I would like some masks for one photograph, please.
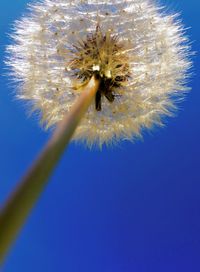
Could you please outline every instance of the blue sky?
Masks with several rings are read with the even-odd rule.
[[[95,150],[87,150],[84,146],[71,144],[65,153],[48,186],[33,211],[12,250],[3,269],[4,272],[44,272],[64,271],[75,272],[170,272],[200,272],[200,266],[200,154],[200,94],[199,90],[200,80],[199,74],[200,64],[199,54],[200,42],[199,14],[200,4],[197,0],[168,0],[162,2],[168,5],[170,10],[181,11],[184,24],[189,27],[187,33],[193,43],[193,50],[197,52],[194,58],[194,74],[190,83],[192,90],[180,106],[180,110],[175,118],[166,120],[166,127],[144,134],[144,140],[134,143],[124,142],[119,147],[105,148],[101,151]],[[45,132],[39,127],[36,117],[27,118],[27,110],[23,102],[14,100],[14,94],[7,77],[1,76],[4,72],[5,45],[10,42],[7,34],[11,32],[12,22],[23,14],[28,1],[22,0],[15,1],[7,0],[2,0],[0,4],[0,120],[1,127],[0,136],[0,202],[5,199],[48,138],[50,133]]]

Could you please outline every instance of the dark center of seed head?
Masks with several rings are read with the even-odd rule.
[[[128,79],[130,77],[128,61],[128,58],[124,52],[124,47],[118,42],[118,37],[113,35],[109,31],[103,35],[99,26],[97,26],[96,31],[93,33],[87,35],[86,39],[74,46],[74,48],[71,54],[75,56],[69,65],[75,76],[83,81],[83,83],[89,81],[92,76],[95,75],[100,79],[100,85],[95,97],[95,107],[97,111],[101,111],[101,104],[102,96],[105,96],[107,100],[111,103],[115,100],[117,89],[121,87]]]

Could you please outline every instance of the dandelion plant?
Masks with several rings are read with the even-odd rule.
[[[1,224],[9,228],[9,224],[15,223],[20,212],[24,215],[18,225],[14,234],[10,232],[10,240],[5,238],[8,248],[29,212],[69,140],[80,140],[90,147],[94,145],[101,147],[105,144],[116,143],[121,140],[126,139],[132,140],[141,137],[143,129],[150,129],[155,125],[163,125],[163,116],[170,116],[176,108],[176,101],[183,96],[188,89],[186,85],[191,64],[189,57],[190,47],[182,25],[177,14],[168,14],[152,0],[113,0],[106,1],[90,0],[86,1],[54,0],[43,0],[29,5],[29,12],[20,20],[15,23],[14,33],[12,35],[13,43],[7,47],[8,54],[7,63],[16,84],[16,97],[27,102],[27,106],[31,112],[37,112],[43,127],[47,129],[53,127],[55,131],[50,142],[57,140],[61,144],[55,145],[49,154],[50,144],[45,148],[43,159],[39,158],[30,172],[25,177],[22,184],[16,191],[18,196],[11,199],[15,205],[26,194],[26,203],[19,208],[11,217],[9,223],[5,220]],[[38,192],[32,199],[25,189],[23,193],[24,186]],[[2,214],[8,214],[12,208],[2,209]],[[39,177],[39,181],[37,187],[32,185]],[[2,256],[7,249],[2,249]],[[41,174],[42,168],[45,173]],[[88,92],[88,96],[83,94]]]

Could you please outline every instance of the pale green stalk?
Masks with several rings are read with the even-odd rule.
[[[99,81],[93,76],[87,85],[83,88],[81,96],[77,100],[69,113],[64,118],[58,126],[50,139],[32,166],[17,187],[4,206],[0,209],[0,262],[2,264],[11,246],[30,212],[42,191],[47,183],[50,176],[65,148],[69,142],[76,128],[84,114],[87,110],[93,99],[99,86]]]

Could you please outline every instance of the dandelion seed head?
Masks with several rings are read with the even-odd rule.
[[[43,0],[43,1],[30,5],[30,11],[28,15],[15,23],[15,30],[13,35],[14,43],[8,47],[9,57],[7,63],[11,68],[18,85],[17,97],[31,102],[33,110],[40,112],[41,122],[47,128],[56,125],[70,109],[81,92],[81,87],[85,85],[94,74],[100,77],[101,83],[94,102],[89,108],[81,123],[75,132],[74,139],[84,141],[90,146],[94,144],[100,145],[115,142],[121,139],[132,139],[140,137],[144,128],[150,129],[155,125],[162,125],[164,116],[171,115],[175,108],[177,98],[182,97],[188,89],[186,84],[191,63],[189,59],[190,49],[187,38],[177,15],[166,15],[161,7],[151,0],[78,1],[60,0]]]

